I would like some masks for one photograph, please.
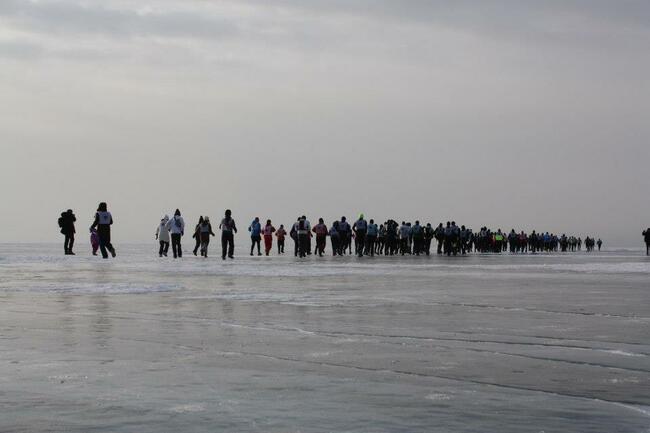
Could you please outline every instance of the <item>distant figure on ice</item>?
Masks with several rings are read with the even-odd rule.
[[[417,219],[411,229],[411,233],[413,241],[413,249],[412,251],[414,255],[419,256],[423,252],[424,238],[424,230],[420,223]]]
[[[270,219],[268,219],[264,228],[263,227],[263,232],[265,247],[265,253],[268,257],[272,248],[273,234],[276,230],[272,223]]]
[[[276,232],[275,235],[277,239],[278,254],[284,254],[284,250],[286,234],[287,234],[283,224],[281,224],[279,228]]]
[[[363,256],[366,241],[367,227],[367,222],[364,218],[364,214],[360,214],[358,220],[353,224],[352,229],[355,235],[355,254],[359,257]]]
[[[370,254],[371,256],[375,256],[375,247],[379,233],[379,229],[377,225],[374,221],[374,219],[370,219],[368,223],[366,235],[366,243],[365,247],[366,255]]]
[[[210,236],[216,236],[213,232],[209,217],[207,215],[202,221],[199,227],[200,249],[201,256],[207,258],[208,251],[208,247],[210,240]]]
[[[596,244],[597,244],[598,250],[599,251],[600,251],[603,243],[603,241],[599,238]]]
[[[221,238],[222,248],[222,259],[225,260],[227,254],[229,258],[234,259],[234,233],[238,232],[234,220],[231,216],[231,210],[229,209],[225,211],[225,217],[221,221],[219,228],[222,232]]]
[[[98,207],[94,221],[90,228],[92,234],[92,229],[96,228],[99,239],[99,246],[103,258],[107,260],[109,251],[113,258],[116,256],[116,252],[111,243],[111,226],[113,223],[113,219],[111,214],[107,209],[107,205],[105,202],[101,202]]]
[[[200,216],[197,225],[196,225],[194,230],[193,237],[195,240],[195,246],[193,250],[193,253],[196,257],[201,244],[200,233],[200,227],[203,222],[203,216]]]
[[[334,221],[329,231],[330,240],[332,248],[332,255],[334,256],[338,255],[342,255],[340,239],[339,221]]]
[[[99,248],[99,236],[96,229],[91,227],[90,232],[90,241],[93,255],[96,256]]]
[[[345,216],[342,216],[340,220],[338,225],[339,237],[339,244],[340,246],[339,251],[339,255],[345,254],[347,248],[350,247],[352,238],[352,230],[350,225],[347,221]]]
[[[297,228],[296,228],[298,243],[298,253],[299,257],[303,258],[307,256],[308,252],[310,252],[309,238],[310,234],[310,225],[308,220],[303,215],[297,222]]]
[[[259,217],[255,217],[255,218],[249,226],[248,231],[250,232],[251,240],[251,244],[250,255],[253,256],[254,247],[257,246],[257,255],[261,257],[261,249],[260,245],[261,239],[261,225],[259,221]]]
[[[650,227],[643,231],[642,233],[646,247],[646,255],[650,255]]]
[[[313,233],[315,233],[316,237],[316,244],[315,253],[322,257],[326,246],[326,238],[328,234],[328,229],[324,222],[323,218],[319,218],[318,223],[312,229]]]
[[[74,223],[76,222],[76,218],[72,210],[68,209],[67,211],[63,212],[58,220],[59,227],[61,228],[60,232],[64,235],[64,251],[65,255],[75,255],[73,251],[72,251],[74,243],[75,228]]]
[[[289,235],[292,239],[294,243],[294,256],[297,257],[298,255],[299,246],[298,239],[297,230],[298,224],[301,218],[299,216],[296,221],[292,226],[290,230]]]
[[[171,233],[171,241],[173,254],[174,258],[182,257],[181,237],[184,235],[184,231],[185,225],[179,209],[176,209],[174,216],[167,224],[168,229]]]
[[[159,257],[167,256],[168,251],[170,242],[170,237],[169,230],[167,226],[169,221],[169,216],[165,215],[161,220],[155,234],[155,238],[159,241]]]

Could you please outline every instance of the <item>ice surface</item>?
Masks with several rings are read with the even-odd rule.
[[[250,432],[650,432],[650,261],[639,251],[513,256],[474,255],[466,257],[340,258],[246,257],[224,262],[216,256],[206,260],[191,256],[178,260],[157,258],[155,245],[118,245],[118,259],[108,260],[87,256],[61,256],[58,245],[0,245],[0,431]]]

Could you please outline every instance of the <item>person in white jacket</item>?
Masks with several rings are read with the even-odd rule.
[[[167,225],[170,219],[168,215],[165,215],[161,220],[155,234],[156,238],[159,242],[160,246],[159,251],[159,257],[167,256],[168,251],[170,243],[170,234]]]
[[[178,208],[176,210],[174,216],[171,220],[168,221],[167,226],[168,229],[171,233],[171,241],[173,253],[174,258],[182,257],[181,238],[184,234],[185,223]]]

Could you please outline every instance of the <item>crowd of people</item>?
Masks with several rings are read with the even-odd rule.
[[[328,227],[321,217],[314,226],[305,215],[298,217],[288,232],[282,223],[277,229],[269,218],[263,226],[258,216],[247,226],[251,241],[250,255],[262,255],[262,239],[266,256],[271,254],[275,237],[278,255],[285,254],[285,241],[288,236],[293,242],[294,248],[293,252],[296,257],[305,257],[312,254],[322,257],[325,253],[328,237],[332,256],[355,255],[359,256],[430,255],[434,247],[436,254],[454,256],[475,252],[480,253],[500,253],[509,252],[513,254],[534,253],[569,252],[582,251],[583,245],[587,252],[602,248],[603,240],[588,236],[584,239],[573,235],[559,235],[549,232],[501,231],[483,227],[476,232],[453,221],[438,224],[435,228],[429,223],[398,221],[389,219],[379,225],[372,219],[366,220],[362,213],[351,224],[344,215]],[[171,217],[164,215],[155,231],[155,238],[159,242],[158,253],[160,257],[167,257],[171,243],[173,258],[183,257],[182,241],[186,224],[178,208]],[[96,256],[99,249],[104,259],[117,254],[111,242],[111,227],[114,219],[103,201],[98,206],[93,223],[90,227],[92,252]],[[192,254],[207,257],[211,237],[216,237],[209,216],[200,216],[191,236],[196,241]],[[238,231],[230,210],[226,210],[218,226],[221,237],[221,258],[234,258],[234,235]],[[64,250],[66,255],[73,255],[76,216],[70,208],[57,220],[64,236]],[[650,227],[643,234],[648,255],[650,253]]]

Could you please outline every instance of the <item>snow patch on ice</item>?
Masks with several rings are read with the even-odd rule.
[[[605,350],[605,352],[617,355],[633,357],[643,357],[647,356],[647,355],[639,353],[633,353],[620,350]]]
[[[174,406],[168,410],[175,413],[194,413],[206,411],[205,404],[201,403],[192,403],[190,404],[186,404]]]
[[[427,400],[434,401],[442,401],[451,400],[452,398],[451,396],[447,394],[437,393],[432,393],[425,396],[426,401]]]

